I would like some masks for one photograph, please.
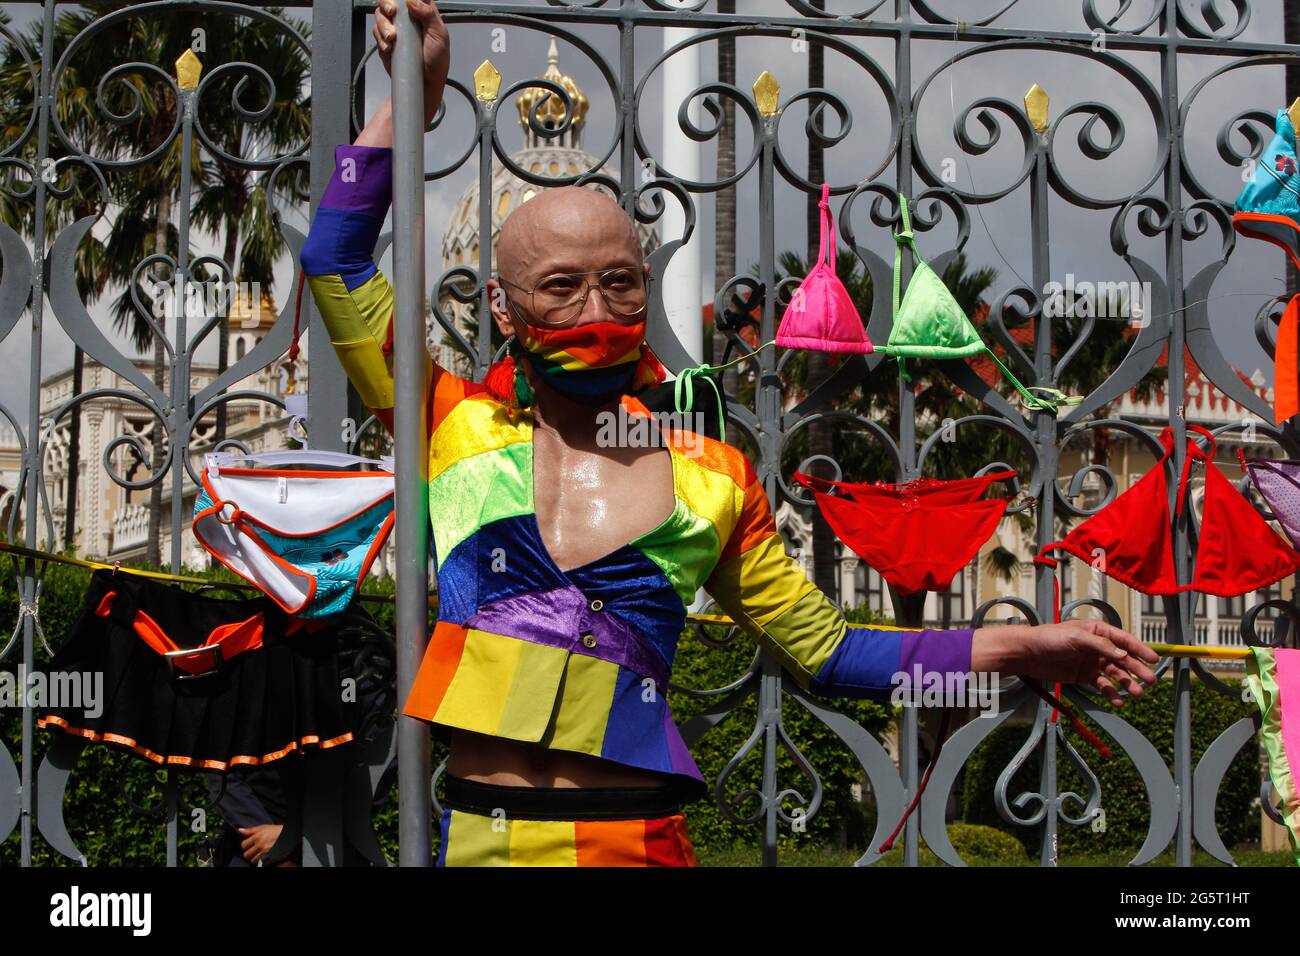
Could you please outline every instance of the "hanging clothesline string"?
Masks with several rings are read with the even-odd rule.
[[[71,557],[0,542],[0,552],[50,563],[56,563],[95,570],[110,570],[173,583],[223,587],[240,590],[261,592],[256,586],[241,582],[231,582],[152,571],[124,566],[117,562],[106,563]],[[394,603],[394,598],[389,596],[360,594],[357,599],[375,603]],[[430,604],[436,607],[436,597],[430,596]]]
[[[766,348],[775,344],[774,340],[763,343],[755,349],[721,365],[702,364],[698,366],[683,369],[677,376],[674,383],[674,403],[677,414],[686,414],[693,410],[694,391],[693,382],[695,378],[700,377],[711,386],[715,394],[719,418],[720,440],[725,443],[725,412],[720,390],[711,376],[750,359]]]

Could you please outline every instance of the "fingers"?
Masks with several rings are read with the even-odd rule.
[[[1136,658],[1132,653],[1121,663],[1123,668],[1134,677],[1148,685],[1153,685],[1157,679],[1155,670]]]
[[[1131,697],[1138,698],[1144,694],[1145,688],[1134,676],[1117,665],[1111,664],[1103,668],[1103,673],[1115,686],[1123,688]]]
[[[1134,699],[1144,695],[1144,685],[1153,685],[1157,675],[1144,661],[1157,661],[1158,655],[1128,632],[1102,621],[1092,620],[1065,621],[1073,632],[1069,637],[1080,646],[1084,653],[1095,653],[1099,659],[1088,669],[1096,673],[1093,683],[1113,707],[1122,707],[1125,701],[1120,689]]]
[[[440,12],[431,0],[407,0],[407,8],[412,18],[417,22],[427,26],[442,26],[442,20]],[[397,15],[397,5],[396,0],[380,0],[376,10],[376,19],[391,24]]]
[[[396,32],[395,28],[390,22],[386,23],[382,22],[377,14],[375,24],[372,30],[372,35],[375,41],[378,53],[382,56],[386,56],[391,53]]]
[[[1091,627],[1082,627],[1076,634],[1077,640],[1086,647],[1096,652],[1108,662],[1121,662],[1130,655],[1128,651],[1114,642],[1108,636],[1098,633]],[[1099,624],[1102,622],[1079,622],[1091,624]]]
[[[1099,689],[1111,705],[1117,708],[1122,708],[1124,705],[1124,699],[1107,677],[1103,675],[1099,675],[1093,683]]]
[[[1129,651],[1129,655],[1123,663],[1123,667],[1140,680],[1148,684],[1154,684],[1156,680],[1156,673],[1152,666],[1159,661],[1159,655],[1151,648],[1130,635],[1125,635],[1119,645]]]
[[[242,855],[250,862],[255,863],[267,855],[272,847],[273,841],[262,840],[255,836],[250,836],[241,843]]]
[[[1082,627],[1094,634],[1107,638],[1114,644],[1129,653],[1151,663],[1158,662],[1159,656],[1150,647],[1132,634],[1104,621],[1092,619],[1080,619],[1068,622]]]
[[[385,57],[391,54],[396,36],[397,0],[379,0],[375,13],[375,22],[372,33],[378,52]],[[412,19],[421,26],[423,33],[445,33],[445,29],[439,12],[431,0],[407,0],[407,8]]]
[[[1122,664],[1123,668],[1139,680],[1149,684],[1154,684],[1156,680],[1155,671],[1147,664],[1156,664],[1159,660],[1159,655],[1150,647],[1130,633],[1101,621],[1086,622],[1095,626],[1088,629],[1094,633],[1108,640],[1123,653],[1123,658],[1117,657],[1113,659]]]
[[[426,22],[431,25],[441,23],[441,16],[435,4],[430,0],[407,0],[412,16],[420,22]]]
[[[1155,651],[1131,634],[1106,622],[1094,620],[1071,621],[1085,632],[1084,643],[1090,647],[1095,647],[1102,656],[1110,662],[1119,664],[1136,678],[1148,684],[1153,684],[1156,679],[1155,672],[1144,662],[1155,663],[1160,659]]]
[[[1142,660],[1153,664],[1158,662],[1159,656],[1151,647],[1132,634],[1105,622],[1095,621],[1099,628],[1095,633],[1099,633],[1109,638],[1112,642],[1126,650],[1130,654]]]

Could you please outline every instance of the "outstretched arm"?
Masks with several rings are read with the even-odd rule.
[[[892,628],[850,625],[786,552],[761,484],[747,462],[743,511],[706,586],[720,607],[757,640],[775,653],[799,687],[822,695],[889,700],[904,675],[913,687],[917,667],[927,683],[933,673],[949,687],[948,675],[989,672],[1092,685],[1102,690],[1114,705],[1123,706],[1116,685],[1139,697],[1144,683],[1154,683],[1155,675],[1147,664],[1158,660],[1154,652],[1132,635],[1098,621],[1071,621],[1037,627],[1006,626],[948,630]]]

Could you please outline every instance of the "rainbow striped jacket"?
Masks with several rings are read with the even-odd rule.
[[[482,386],[435,367],[430,395],[429,501],[439,600],[438,622],[403,712],[435,724],[530,742],[686,778],[704,793],[703,778],[685,745],[664,698],[687,611],[701,587],[758,642],[772,651],[801,688],[820,694],[889,700],[898,673],[969,673],[972,630],[943,631],[851,626],[786,553],[762,485],[742,451],[707,437],[668,432],[676,507],[663,524],[579,569],[560,570],[544,546],[534,514],[532,412],[509,407],[491,398]],[[339,358],[363,401],[392,429],[391,319],[394,292],[372,255],[391,197],[391,149],[348,145],[336,147],[336,166],[299,259]],[[650,414],[633,396],[624,396],[623,407],[632,414]]]

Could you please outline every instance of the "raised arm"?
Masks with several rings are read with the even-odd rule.
[[[314,217],[300,257],[303,272],[343,368],[365,404],[391,432],[393,425],[392,321],[394,301],[392,286],[373,260],[375,244],[392,200],[392,101],[385,100],[353,144],[335,146],[335,168]],[[410,8],[421,29],[425,82],[425,127],[440,108],[449,64],[449,37],[435,5],[427,0],[410,0]],[[391,17],[395,14],[394,0],[382,0],[376,10],[374,31],[382,64],[389,70],[394,31]],[[454,377],[434,363],[430,379],[433,397],[455,388]]]
[[[392,286],[373,260],[374,246],[391,201],[392,149],[353,144],[335,147],[335,168],[312,223],[299,259],[307,282],[343,368],[364,403],[391,432],[393,424],[392,321],[394,302]]]

